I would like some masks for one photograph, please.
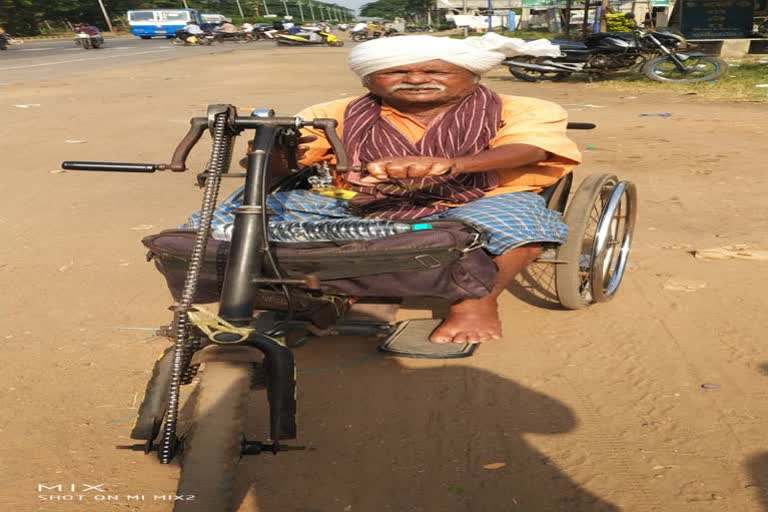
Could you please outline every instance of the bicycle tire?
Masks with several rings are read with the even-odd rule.
[[[232,362],[207,362],[201,375],[192,426],[189,432],[182,440],[181,469],[177,491],[178,496],[195,496],[191,499],[175,501],[174,512],[230,512],[234,509],[233,496],[237,465],[241,457],[246,401],[251,382],[252,363]]]

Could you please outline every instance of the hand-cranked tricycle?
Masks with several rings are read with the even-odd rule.
[[[206,117],[192,118],[189,132],[175,150],[170,164],[147,164],[69,161],[62,164],[63,169],[152,173],[159,170],[186,171],[186,157],[207,129],[213,138],[208,166],[197,178],[204,191],[197,230],[171,230],[144,240],[175,297],[173,321],[167,332],[173,341],[156,363],[130,436],[145,443],[127,448],[156,451],[161,462],[167,464],[180,454],[181,472],[177,495],[196,498],[175,501],[174,511],[231,511],[237,463],[242,455],[302,449],[280,443],[296,437],[296,373],[292,351],[313,334],[338,334],[380,337],[382,352],[409,357],[467,357],[477,345],[429,344],[427,338],[436,322],[351,320],[346,313],[360,296],[377,295],[375,281],[436,273],[473,258],[482,258],[482,237],[472,227],[454,222],[430,224],[430,229],[388,236],[392,240],[409,238],[410,243],[371,256],[375,240],[355,240],[355,230],[347,241],[296,244],[276,243],[269,238],[268,194],[323,183],[327,168],[299,168],[294,154],[302,126],[323,130],[336,156],[335,177],[348,170],[348,160],[332,119],[303,120],[297,117],[276,117],[272,111],[255,111],[249,116],[240,116],[232,105],[210,105]],[[558,300],[566,309],[579,309],[609,299],[616,293],[627,266],[636,214],[635,185],[610,175],[589,175],[568,201],[573,177],[569,174],[541,192],[549,208],[563,212],[569,232],[567,242],[544,252],[537,262],[554,264]],[[235,209],[230,241],[212,240],[211,227],[221,180],[226,177],[245,178],[240,205]],[[269,439],[253,441],[245,438],[244,411],[249,390],[265,388],[269,407]],[[234,137],[249,129],[255,130],[244,173],[229,173]],[[198,382],[191,428],[179,433],[180,386]],[[293,174],[272,180],[268,162],[275,151],[284,151]],[[219,301],[218,313],[211,312],[199,303]],[[414,245],[412,240],[430,233],[432,243]],[[423,296],[440,296],[434,289],[422,289]],[[568,128],[593,128],[589,124],[570,123]],[[493,261],[487,257],[485,265],[493,272]],[[451,243],[440,243],[447,235]]]

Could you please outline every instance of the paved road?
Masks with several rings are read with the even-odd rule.
[[[0,86],[16,82],[49,79],[58,75],[91,72],[127,64],[135,64],[177,59],[185,56],[228,52],[234,49],[252,51],[266,51],[274,48],[274,43],[265,41],[245,44],[224,43],[205,47],[175,47],[166,39],[143,40],[136,38],[110,38],[102,48],[87,51],[74,44],[72,40],[59,40],[29,41],[20,46],[10,47],[8,51],[0,52]]]

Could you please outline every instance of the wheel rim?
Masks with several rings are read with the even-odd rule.
[[[628,182],[621,182],[611,190],[596,230],[592,254],[592,264],[590,273],[591,289],[591,295],[596,302],[603,302],[609,300],[616,292],[626,271],[633,235],[637,209],[636,187]]]
[[[580,277],[579,290],[579,294],[586,303],[591,303],[596,301],[593,295],[592,273],[597,235],[598,230],[605,207],[609,199],[616,182],[611,180],[605,183],[599,195],[592,205],[582,241],[582,249],[579,255],[579,273]]]
[[[691,57],[683,62],[684,70],[680,71],[671,59],[667,59],[657,62],[651,69],[651,73],[661,78],[669,80],[698,79],[702,79],[715,74],[719,72],[720,66],[717,62],[707,58],[701,57]]]
[[[547,72],[535,70],[527,68],[515,68],[515,71],[528,77],[534,80],[553,80],[561,77],[563,73],[559,72]],[[524,62],[529,63],[537,63],[535,58],[521,60]]]

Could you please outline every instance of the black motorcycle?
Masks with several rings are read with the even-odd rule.
[[[388,28],[384,32],[376,31],[369,32],[369,31],[355,33],[351,36],[353,41],[360,42],[379,38],[380,37],[389,37],[401,35],[397,30],[393,28]]]
[[[560,45],[560,57],[541,57],[521,56],[508,59],[503,62],[514,76],[522,81],[535,82],[542,80],[561,80],[573,74],[586,74],[589,80],[613,72],[634,69],[638,69],[649,79],[661,82],[691,83],[716,80],[727,72],[728,64],[719,58],[690,51],[676,51],[688,46],[684,37],[670,32],[651,32],[638,29],[632,32],[612,32],[591,34],[582,42],[563,41]]]

